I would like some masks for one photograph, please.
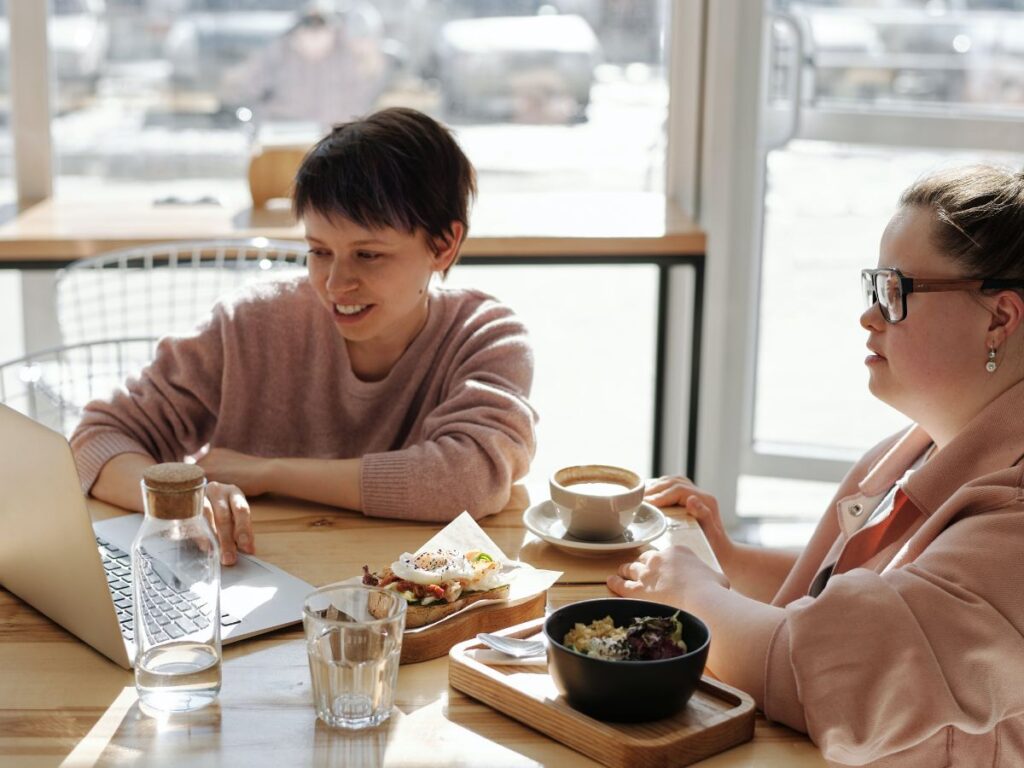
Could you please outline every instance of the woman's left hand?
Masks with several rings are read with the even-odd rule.
[[[713,585],[728,589],[730,585],[725,576],[707,565],[688,547],[678,545],[662,551],[650,550],[643,553],[634,561],[623,564],[614,575],[607,578],[607,585],[611,591],[621,596],[657,601],[685,609],[688,603],[688,595],[703,585]]]
[[[211,448],[197,459],[197,463],[204,469],[208,480],[235,485],[248,497],[258,496],[269,491],[268,480],[269,459],[246,454],[226,448]]]

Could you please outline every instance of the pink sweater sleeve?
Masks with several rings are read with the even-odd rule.
[[[859,568],[832,578],[818,599],[804,598],[789,604],[767,654],[764,710],[768,717],[809,733],[827,759],[846,765],[861,765],[878,761],[901,766],[923,765],[946,749],[945,731],[950,726],[966,734],[987,734],[1003,719],[1021,713],[1024,684],[1024,608],[1020,599],[1024,576],[1020,555],[1022,501],[1008,488],[994,510],[959,521],[942,533],[914,562],[882,574]]]
[[[435,521],[449,521],[465,510],[477,518],[501,511],[510,498],[512,484],[526,474],[535,449],[534,425],[537,417],[527,400],[532,381],[532,354],[522,324],[503,307],[475,330],[460,346],[452,370],[446,374],[446,398],[424,418],[423,440],[401,450],[364,455],[362,473],[362,500],[366,515]]]
[[[220,377],[223,364],[223,351],[221,337],[222,312],[219,308],[196,335],[188,337],[166,337],[158,344],[154,360],[135,379],[130,379],[107,400],[96,400],[86,405],[83,418],[70,440],[84,492],[90,491],[104,465],[116,455],[130,452],[146,454],[159,461],[179,461],[207,443],[216,423],[220,394]]]

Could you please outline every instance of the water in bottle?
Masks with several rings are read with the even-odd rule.
[[[135,667],[136,685],[142,704],[161,711],[190,711],[207,705],[217,697],[221,683],[220,597],[220,554],[215,534],[202,513],[206,479],[201,468],[194,464],[174,463],[148,467],[141,482],[146,516],[132,547],[132,574],[136,648]]]

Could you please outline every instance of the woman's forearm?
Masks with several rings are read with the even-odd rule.
[[[113,457],[104,464],[90,492],[96,498],[127,510],[143,512],[143,503],[140,482],[146,468],[156,463],[154,459],[149,456],[138,453],[124,453]]]
[[[661,491],[661,499],[670,503],[686,502],[686,511],[697,520],[724,573],[734,588],[743,594],[763,602],[770,602],[785,580],[798,558],[798,553],[736,543],[727,532],[718,511],[717,501],[711,496],[698,491],[688,480],[680,478],[666,478],[660,483],[669,485]]]
[[[686,609],[699,617],[708,625],[712,635],[707,664],[708,669],[724,682],[747,692],[754,698],[758,708],[763,708],[766,657],[771,638],[779,624],[785,618],[784,609],[768,605],[716,584],[701,584],[687,596]]]
[[[734,589],[746,596],[765,603],[770,602],[778,591],[797,559],[798,553],[788,551],[741,544],[731,543],[724,558],[716,553],[723,571]]]
[[[362,459],[343,459],[277,458],[269,460],[266,479],[266,490],[271,493],[312,501],[351,510],[362,511],[361,481]]]

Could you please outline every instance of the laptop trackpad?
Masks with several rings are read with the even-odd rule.
[[[221,583],[222,589],[241,583],[256,583],[272,575],[271,571],[262,564],[253,559],[239,553],[236,564],[232,566],[221,566]]]

